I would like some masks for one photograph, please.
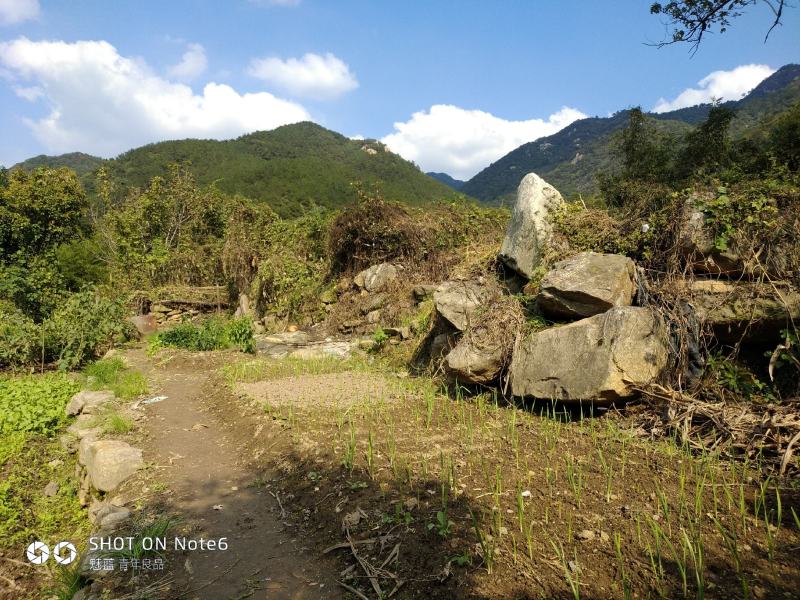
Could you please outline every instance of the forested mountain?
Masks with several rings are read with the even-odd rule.
[[[446,173],[440,172],[428,172],[427,175],[441,182],[455,190],[460,191],[466,181],[459,180],[454,178]]]
[[[55,156],[41,155],[33,157],[15,165],[11,168],[21,168],[26,170],[30,170],[40,167],[47,167],[51,168],[66,167],[74,171],[81,177],[85,176],[93,172],[103,163],[103,159],[98,157],[80,152],[75,152]]]
[[[522,145],[484,169],[464,184],[460,191],[488,203],[500,203],[512,197],[522,177],[532,171],[543,177],[566,195],[587,194],[595,191],[597,171],[613,170],[615,161],[612,145],[614,135],[628,124],[628,110],[604,118],[593,117],[577,121],[553,135]],[[741,100],[727,102],[723,105],[736,111],[736,117],[730,127],[734,135],[756,132],[766,126],[767,122],[800,100],[800,65],[785,65],[762,82]],[[650,114],[657,128],[663,132],[679,136],[707,118],[711,105],[705,104],[658,114]]]
[[[382,143],[372,140],[353,140],[310,122],[304,122],[280,127],[270,131],[260,131],[227,141],[189,139],[156,143],[128,151],[114,159],[98,162],[93,169],[83,169],[82,182],[90,192],[94,186],[94,172],[97,166],[105,166],[121,194],[131,187],[143,187],[153,176],[166,174],[169,163],[186,163],[199,184],[215,183],[222,191],[239,194],[269,203],[276,212],[285,217],[301,215],[309,206],[338,207],[355,197],[350,183],[359,182],[367,188],[377,184],[386,199],[413,204],[421,204],[454,196],[455,192],[444,184],[425,175],[412,163],[389,151]],[[59,157],[38,157],[20,164],[24,168],[31,168],[40,164],[51,166],[73,166],[65,160],[76,155],[63,155]]]

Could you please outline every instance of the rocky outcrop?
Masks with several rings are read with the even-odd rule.
[[[369,292],[379,292],[387,288],[389,284],[397,278],[398,274],[398,268],[389,263],[382,263],[377,265],[372,266],[356,275],[354,281],[356,286]]]
[[[534,173],[529,173],[522,180],[518,188],[516,202],[513,209],[512,216],[499,255],[500,260],[509,267],[526,278],[531,278],[542,257],[543,250],[549,239],[551,231],[550,214],[563,204],[564,200],[556,189]]]
[[[621,255],[601,254],[590,252],[584,252],[555,264],[553,269],[545,275],[541,283],[537,301],[540,308],[546,315],[558,318],[578,318],[587,317],[602,313],[615,306],[627,306],[631,305],[635,290],[635,263],[629,258]]]
[[[684,290],[696,312],[699,319],[711,328],[716,338],[727,343],[734,343],[743,340],[753,343],[773,343],[780,340],[780,332],[788,327],[791,322],[800,320],[800,293],[784,286],[742,282],[730,282],[719,280],[696,280],[684,282]]]
[[[116,440],[95,440],[83,439],[79,455],[79,462],[85,466],[89,478],[93,487],[102,492],[111,492],[143,466],[142,451],[122,441]]]
[[[449,281],[441,284],[433,294],[436,311],[459,331],[466,331],[476,311],[492,297],[492,290],[477,282],[463,281]]]
[[[608,403],[636,396],[636,387],[653,382],[662,372],[668,364],[668,342],[663,324],[649,309],[635,307],[615,307],[605,313],[531,334],[515,350],[510,368],[511,392],[516,396],[559,400],[568,402],[585,401]]]
[[[447,355],[444,363],[446,372],[450,378],[460,382],[472,384],[487,384],[497,379],[503,367],[504,352],[502,345],[475,336],[465,335]]]

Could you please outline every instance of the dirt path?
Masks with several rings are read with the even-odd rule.
[[[341,597],[333,564],[320,559],[320,550],[305,547],[303,537],[283,513],[281,505],[292,501],[282,497],[271,483],[272,475],[259,470],[259,465],[267,464],[268,450],[273,444],[256,414],[250,414],[225,388],[215,371],[221,357],[180,358],[155,366],[140,353],[130,357],[135,366],[147,374],[153,393],[166,396],[166,400],[147,406],[143,427],[147,441],[144,446],[146,460],[157,466],[155,477],[165,489],[163,496],[164,509],[180,518],[180,530],[193,539],[217,540],[227,538],[228,550],[201,551],[167,554],[168,569],[185,598],[220,600],[245,598],[296,599]]]

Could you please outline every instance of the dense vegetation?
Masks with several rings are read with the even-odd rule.
[[[596,194],[597,190],[596,172],[611,171],[619,167],[618,156],[614,150],[614,137],[627,125],[629,118],[627,109],[607,118],[594,117],[577,121],[555,134],[523,145],[493,163],[464,184],[460,192],[490,203],[507,203],[511,200],[522,177],[532,171],[540,175],[567,196]],[[734,111],[735,116],[730,126],[731,135],[735,138],[749,139],[762,137],[774,118],[800,101],[800,65],[787,65],[766,79],[743,99],[724,103],[722,107]],[[706,104],[664,113],[646,115],[655,129],[678,140],[695,126],[707,119],[712,105]]]

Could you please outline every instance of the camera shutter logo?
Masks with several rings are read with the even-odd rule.
[[[67,565],[73,562],[77,555],[77,551],[74,545],[70,542],[66,541],[62,541],[55,546],[53,550],[53,555],[57,563],[63,565]]]
[[[26,553],[28,560],[32,563],[38,565],[44,564],[50,558],[50,551],[47,545],[40,541],[34,541],[27,548]]]
[[[40,541],[34,541],[26,548],[26,556],[31,563],[37,565],[41,565],[45,563],[49,560],[51,553],[50,548],[44,543]],[[61,565],[67,565],[73,562],[77,556],[77,551],[75,545],[67,541],[61,541],[53,549],[52,555],[56,562]]]

